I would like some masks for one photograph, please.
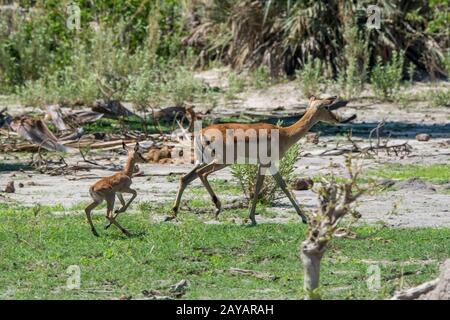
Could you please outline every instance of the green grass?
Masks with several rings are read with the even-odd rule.
[[[450,165],[444,164],[436,164],[427,166],[423,165],[407,165],[391,164],[388,166],[386,166],[375,171],[371,171],[368,175],[381,177],[398,180],[405,180],[413,177],[417,177],[426,181],[439,184],[450,183]]]
[[[121,133],[124,128],[128,130],[138,130],[142,131],[147,130],[148,133],[159,133],[159,130],[152,121],[142,122],[140,119],[136,118],[127,119],[122,122],[116,119],[112,119],[102,118],[93,123],[89,123],[84,125],[83,127],[86,133]],[[167,133],[171,131],[170,125],[162,121],[161,120],[160,125],[162,131]]]
[[[220,194],[235,195],[239,195],[243,196],[243,194],[242,189],[238,186],[236,181],[234,179],[230,181],[222,179],[215,179],[209,181],[211,186],[220,198]],[[207,194],[206,191],[205,187],[202,185],[197,185],[199,186],[195,186],[191,187],[190,192],[195,195],[198,195]]]
[[[52,216],[50,208],[38,210],[0,205],[0,297],[4,299],[111,299],[127,296],[138,297],[145,290],[158,290],[170,296],[169,286],[183,279],[190,281],[183,298],[190,299],[288,298],[293,299],[302,298],[303,274],[298,255],[298,246],[305,236],[305,226],[299,223],[277,224],[263,224],[250,228],[239,224],[227,223],[216,225],[205,224],[193,215],[184,215],[179,224],[169,223],[152,223],[148,213],[121,216],[119,221],[139,236],[128,239],[115,229],[103,230],[104,218],[99,214],[93,219],[100,233],[100,238],[93,237],[83,215]],[[450,229],[392,229],[362,226],[354,229],[359,236],[359,240],[335,239],[323,260],[321,291],[325,298],[363,298],[374,299],[386,297],[399,287],[402,276],[405,285],[414,285],[433,278],[438,274],[438,263],[450,255]],[[375,292],[369,291],[366,284],[369,262],[365,261],[390,260],[390,265],[381,265],[381,289]],[[77,290],[66,290],[67,268],[72,265],[78,265],[81,270],[81,288]],[[241,268],[263,272],[276,277],[276,280],[262,279],[251,276],[236,276],[227,271],[231,268]],[[432,259],[430,264],[420,263]],[[402,267],[403,262],[412,263]]]

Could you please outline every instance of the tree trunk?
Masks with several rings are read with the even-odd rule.
[[[320,265],[323,254],[325,250],[320,248],[316,243],[307,240],[302,243],[300,252],[300,256],[304,266],[304,289],[307,295],[305,299],[308,300],[320,300],[321,298],[319,294],[318,295],[316,291],[319,286],[320,278]]]

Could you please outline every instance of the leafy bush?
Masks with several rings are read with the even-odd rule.
[[[339,70],[337,81],[340,89],[340,95],[342,95],[348,99],[352,98],[363,89],[364,84],[367,79],[368,61],[369,59],[368,44],[358,32],[357,27],[346,27],[344,34],[344,39],[346,43],[343,56],[344,62],[341,63],[344,67]]]
[[[72,62],[59,71],[47,74],[41,78],[35,81],[31,80],[25,82],[24,86],[18,86],[16,90],[22,103],[26,105],[37,106],[42,106],[46,104],[56,104],[71,105],[82,104],[89,105],[100,97],[100,91],[97,84],[96,74],[91,61],[91,55],[81,48],[72,58]]]
[[[309,59],[302,69],[297,70],[296,74],[297,78],[297,82],[301,91],[305,97],[309,97],[313,95],[319,95],[321,83],[324,79],[322,72],[322,64],[319,58],[314,59]]]
[[[448,90],[435,91],[431,93],[431,102],[432,106],[437,107],[443,106],[450,107],[450,90],[446,89]]]
[[[0,71],[2,87],[12,87],[25,83],[26,81],[38,79],[41,75],[47,72],[56,70],[67,62],[65,53],[61,52],[67,49],[57,45],[59,41],[64,42],[63,36],[59,37],[59,32],[55,30],[63,28],[61,24],[54,23],[50,25],[48,20],[38,12],[31,12],[27,18],[18,13],[12,12],[9,21],[1,21],[5,17],[0,17]],[[54,35],[49,38],[49,34]]]
[[[268,87],[271,83],[270,71],[269,70],[266,66],[262,65],[261,65],[254,70],[251,75],[252,75],[252,83],[255,88],[259,89],[263,89]]]
[[[231,167],[232,175],[238,179],[243,192],[248,201],[252,200],[259,166],[250,164],[236,164]],[[296,178],[294,171],[294,166],[300,155],[300,144],[294,144],[280,161],[279,166],[279,171],[288,186],[294,182]],[[284,195],[272,176],[266,176],[258,200],[264,204],[272,204],[277,199],[278,199]]]
[[[442,59],[442,63],[444,67],[447,76],[450,80],[450,49],[447,49],[447,51],[443,58]]]
[[[411,62],[408,66],[407,73],[408,71],[408,80],[410,85],[412,85],[414,80],[414,75],[416,70],[416,66],[413,64]]]
[[[237,73],[232,71],[229,75],[228,78],[228,85],[227,89],[225,93],[225,98],[229,100],[235,99],[236,95],[240,93],[245,89],[246,81],[243,75]]]
[[[448,43],[447,39],[448,19],[448,0],[437,0],[429,1],[423,0],[413,1],[401,0],[376,2],[382,13],[382,27],[379,31],[366,29],[367,16],[365,9],[374,2],[370,0],[350,1],[341,0],[323,1],[301,0],[257,1],[252,0],[232,1],[199,1],[200,5],[194,6],[198,13],[196,24],[191,24],[187,41],[191,45],[204,54],[203,59],[208,60],[219,59],[237,69],[262,65],[269,66],[272,75],[286,74],[293,75],[297,69],[302,68],[307,61],[308,56],[316,57],[331,64],[334,77],[345,68],[346,62],[342,57],[346,42],[343,35],[350,21],[360,31],[368,31],[367,45],[369,60],[373,65],[377,56],[381,56],[386,62],[394,48],[407,51],[407,60],[417,65],[423,71],[440,74],[440,67],[436,62]],[[428,45],[431,37],[434,41],[434,46]]]
[[[195,98],[203,94],[204,88],[203,84],[200,80],[195,78],[193,73],[184,67],[178,67],[173,71],[172,76],[169,76],[162,88],[162,90],[165,94],[168,100],[177,105],[180,105],[185,102],[191,102],[195,101]]]
[[[376,95],[385,99],[392,97],[400,88],[402,77],[403,68],[404,60],[404,52],[400,52],[394,51],[393,55],[391,60],[385,64],[383,64],[381,58],[377,57],[377,62],[371,73],[371,82]]]

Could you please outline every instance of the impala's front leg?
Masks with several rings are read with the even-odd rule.
[[[131,235],[131,233],[129,232],[118,223],[115,219],[113,213],[115,199],[115,195],[113,194],[112,196],[108,196],[105,200],[107,201],[107,212],[106,217],[109,222],[114,225],[121,231],[126,235],[130,237]]]
[[[126,211],[127,210],[129,206],[136,197],[137,196],[137,192],[133,189],[129,188],[121,192],[125,193],[129,193],[132,194],[132,197],[126,204],[122,194],[121,193],[117,193],[117,196],[122,205],[122,208],[116,210],[115,213],[114,219],[116,219],[119,214]],[[107,229],[111,226],[111,222],[105,226],[105,229]]]
[[[302,223],[307,223],[307,218],[303,212],[300,208],[298,203],[293,194],[289,191],[285,181],[284,180],[278,170],[274,173],[272,171],[272,174],[274,178],[278,185],[286,195],[294,207],[297,213],[302,219]]]
[[[263,185],[264,179],[264,172],[261,170],[265,170],[260,164],[258,167],[258,171],[256,179],[255,186],[252,203],[249,212],[250,225],[256,225],[255,212],[259,194]]]

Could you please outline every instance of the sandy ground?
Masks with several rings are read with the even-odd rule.
[[[423,102],[412,105],[405,109],[394,104],[363,101],[351,102],[343,114],[349,115],[357,112],[358,118],[351,126],[357,129],[364,129],[358,137],[361,144],[368,144],[366,128],[372,128],[380,121],[386,118],[392,138],[390,144],[408,142],[414,149],[406,158],[383,155],[362,161],[365,169],[376,170],[387,163],[415,164],[450,163],[450,116],[450,108],[430,108]],[[373,223],[382,223],[389,226],[404,227],[450,226],[450,194],[441,192],[441,187],[437,185],[437,190],[421,189],[401,189],[397,191],[386,191],[363,197],[359,204],[359,210],[362,214],[362,222]],[[12,194],[0,193],[0,202],[15,203],[28,206],[37,204],[50,205],[62,204],[66,209],[90,200],[87,188],[100,177],[113,174],[106,170],[94,170],[66,176],[51,176],[29,171],[0,172],[0,189],[4,188],[8,181],[15,180],[16,192]],[[174,200],[178,184],[178,175],[190,171],[191,165],[156,165],[146,164],[141,166],[144,176],[134,178],[133,183],[138,192],[138,197],[130,212],[137,209],[137,202],[167,203]],[[305,106],[306,101],[298,98],[297,90],[294,84],[287,83],[264,90],[258,90],[241,95],[241,103],[234,108],[270,113],[281,108],[285,112],[297,112]],[[340,175],[344,170],[344,156],[321,156],[323,151],[334,147],[337,141],[346,139],[325,133],[321,136],[319,145],[310,144],[301,139],[303,157],[297,163],[298,175],[311,177],[329,172],[330,161],[336,164],[334,170]],[[280,223],[297,218],[287,199],[282,199],[272,211],[278,212],[276,218],[258,217],[259,222],[275,222]],[[313,209],[317,203],[316,195],[311,191],[294,191],[298,201],[309,209]],[[229,169],[226,169],[212,175],[210,179],[232,179]],[[415,135],[422,132],[431,133],[433,138],[426,142],[419,142],[414,139]],[[13,155],[0,155],[0,161],[8,163],[17,163]],[[213,224],[212,215],[204,215],[205,222]],[[425,90],[427,85],[419,84],[413,90]],[[450,90],[449,83],[440,83],[439,86]],[[230,198],[219,194],[217,195],[226,203]],[[81,161],[77,157],[69,158],[70,163]],[[193,197],[187,189],[184,200]],[[119,156],[117,163],[123,163],[125,156]],[[20,113],[23,109],[16,107],[13,111]],[[25,187],[19,188],[18,183],[23,183]],[[226,218],[227,212],[223,211],[222,216]],[[215,79],[211,75],[210,82]],[[155,220],[161,220],[159,215]],[[110,156],[117,157],[117,153]]]

